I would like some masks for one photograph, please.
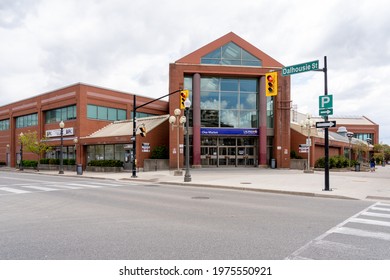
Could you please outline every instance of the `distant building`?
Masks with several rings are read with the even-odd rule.
[[[368,159],[368,154],[373,148],[374,144],[378,143],[379,135],[379,126],[364,116],[358,117],[352,117],[334,118],[330,115],[329,120],[332,121],[336,121],[336,127],[329,128],[329,156],[344,156],[348,158],[351,149],[351,159],[362,160],[364,161]],[[299,148],[307,143],[308,133],[307,129],[301,126],[301,122],[307,118],[307,115],[293,110],[292,114],[291,129],[291,150],[299,156],[303,158],[307,159],[308,154],[305,149]],[[314,125],[310,131],[311,144],[310,149],[310,166],[313,167],[315,163],[319,158],[324,157],[325,152],[324,129],[318,129],[315,127],[315,123],[325,121],[320,117],[310,117]],[[367,146],[367,150],[363,150],[359,156],[354,149],[357,145]],[[347,132],[353,132],[353,137],[351,138],[347,137]],[[373,142],[369,142],[371,138]]]

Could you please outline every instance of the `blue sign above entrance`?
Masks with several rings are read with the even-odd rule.
[[[244,129],[238,128],[201,128],[201,135],[210,135],[208,136],[216,135],[214,136],[223,135],[232,135],[251,136],[258,136],[260,131],[256,128],[248,128]]]

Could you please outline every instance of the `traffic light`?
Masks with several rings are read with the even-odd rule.
[[[140,135],[143,137],[146,137],[146,132],[147,134],[146,127],[145,126],[141,126],[140,129],[141,133],[140,131]]]
[[[185,100],[187,99],[189,94],[189,90],[181,90],[180,93],[180,109],[184,109],[186,108],[184,104]]]
[[[269,72],[271,73],[266,73],[266,96],[276,96],[277,94],[277,76],[277,72]]]

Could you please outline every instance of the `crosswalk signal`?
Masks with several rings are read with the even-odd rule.
[[[275,72],[269,72],[271,73],[266,73],[266,96],[276,96],[277,94],[277,73]]]
[[[141,133],[140,131],[140,135],[143,137],[146,137],[146,132],[147,134],[146,127],[145,126],[141,126],[140,129]]]
[[[180,93],[180,109],[184,109],[186,108],[184,103],[186,99],[187,99],[189,94],[189,90],[181,90]]]

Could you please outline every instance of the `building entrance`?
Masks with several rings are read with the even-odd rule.
[[[233,167],[238,167],[253,166],[257,165],[257,138],[253,137],[202,137],[201,144],[201,162],[202,166]]]

